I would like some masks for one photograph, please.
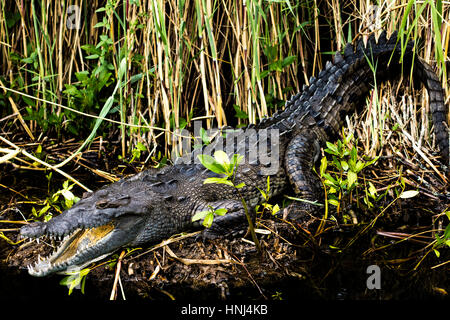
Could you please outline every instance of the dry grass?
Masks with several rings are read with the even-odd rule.
[[[121,156],[128,157],[139,142],[145,145],[150,154],[161,147],[160,133],[165,132],[163,152],[172,153],[170,134],[177,127],[189,126],[195,117],[206,116],[205,127],[219,126],[247,121],[235,118],[233,104],[249,115],[248,122],[255,123],[259,118],[274,113],[290,95],[299,91],[311,75],[316,75],[329,57],[323,53],[342,49],[344,44],[358,36],[366,37],[373,32],[401,30],[407,38],[421,38],[417,52],[426,62],[436,65],[448,97],[449,83],[444,61],[447,57],[450,35],[450,7],[447,1],[441,1],[442,8],[429,1],[381,1],[377,7],[366,1],[303,1],[296,3],[288,1],[275,2],[251,1],[237,2],[203,0],[189,1],[134,1],[80,1],[42,1],[26,2],[18,0],[0,3],[0,50],[2,87],[15,90],[41,99],[34,100],[22,95],[9,92],[3,95],[2,117],[15,116],[0,124],[4,133],[11,131],[25,131],[30,141],[41,141],[45,135],[55,132],[68,134],[66,130],[73,119],[67,116],[69,107],[82,112],[85,123],[91,120],[102,104],[83,110],[64,91],[67,85],[79,83],[76,73],[93,70],[101,61],[89,58],[84,46],[89,44],[95,46],[105,37],[111,40],[104,58],[110,65],[112,73],[110,87],[117,81],[121,59],[126,58],[127,66],[123,81],[115,97],[116,112],[104,117],[126,125],[120,126]],[[27,119],[27,105],[34,109],[44,121],[52,114],[63,115],[58,123],[59,129],[43,128],[36,119]],[[74,5],[81,9],[81,30],[67,28],[67,20],[73,18],[68,5]],[[108,97],[112,91],[105,87],[98,94]],[[421,132],[421,140],[430,134]],[[425,97],[422,104],[427,109]]]

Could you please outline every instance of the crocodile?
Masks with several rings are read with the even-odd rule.
[[[415,81],[420,80],[427,90],[436,144],[439,148],[443,169],[448,168],[449,156],[449,131],[447,121],[448,111],[444,101],[444,94],[439,79],[431,67],[414,54],[414,41],[409,42],[403,53],[396,31],[388,38],[384,30],[377,39],[373,34],[365,42],[361,40],[347,44],[342,52],[337,52],[318,75],[309,79],[309,85],[303,87],[302,92],[290,98],[286,103],[284,110],[254,125],[248,125],[244,140],[232,144],[226,151],[228,155],[237,154],[244,155],[245,161],[236,168],[235,184],[245,184],[241,190],[222,184],[203,184],[206,178],[223,176],[206,169],[200,164],[187,161],[196,158],[196,152],[192,153],[171,165],[158,169],[152,168],[122,179],[85,196],[68,210],[46,222],[33,222],[21,227],[20,235],[27,238],[39,238],[45,236],[61,240],[60,244],[52,254],[28,266],[29,273],[34,276],[44,276],[57,272],[65,272],[82,268],[111,254],[120,248],[156,243],[176,234],[203,227],[199,221],[192,221],[192,216],[201,211],[225,208],[228,212],[222,216],[216,216],[210,228],[205,228],[201,231],[204,238],[214,238],[222,236],[235,236],[246,230],[247,222],[241,196],[251,211],[264,200],[259,189],[265,189],[269,175],[270,179],[270,196],[278,195],[290,190],[295,192],[298,197],[311,201],[317,201],[322,193],[320,182],[312,169],[320,155],[320,149],[323,144],[337,136],[344,122],[345,116],[362,108],[366,97],[374,83],[394,79],[411,73]],[[285,218],[306,226],[312,221],[320,219],[322,208],[307,202],[293,202],[283,212]],[[273,162],[254,157],[256,144],[261,150],[265,149],[270,157],[279,161],[277,166],[272,166]],[[225,150],[222,139],[218,138],[208,146],[211,154],[219,150]]]

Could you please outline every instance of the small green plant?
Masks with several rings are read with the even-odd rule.
[[[228,210],[223,208],[216,209],[212,208],[214,207],[208,206],[208,210],[204,211],[198,212],[192,217],[192,222],[199,220],[203,219],[203,220],[202,224],[207,228],[211,227],[213,220],[215,216],[221,216],[225,215]]]
[[[269,199],[270,189],[270,176],[267,176],[267,184],[266,189],[265,191],[258,188],[263,197],[264,201],[261,205],[261,206],[263,210],[267,210],[273,215],[277,214],[280,210],[280,208],[278,204],[273,205],[269,203],[268,204]],[[260,207],[258,204],[254,210],[258,211]]]
[[[148,151],[146,146],[142,143],[140,142],[139,141],[134,149],[133,147],[132,154],[132,158],[129,160],[124,159],[121,154],[118,157],[119,160],[123,160],[126,162],[130,164],[134,162],[136,159],[139,160],[141,156],[142,152],[144,152]]]
[[[241,109],[237,104],[233,105],[235,112],[235,117],[240,120],[244,121],[249,118],[247,113],[241,110]],[[236,127],[239,128],[245,126],[245,124],[241,124]]]
[[[72,295],[71,294],[75,288],[80,288],[82,293],[84,294],[85,282],[88,274],[91,270],[91,268],[85,268],[83,269],[78,271],[68,272],[69,275],[63,278],[59,283],[60,285],[64,285],[68,287],[68,295]]]
[[[98,60],[91,72],[87,70],[74,73],[78,81],[71,84],[65,84],[64,94],[69,98],[69,106],[75,106],[80,111],[89,113],[94,112],[98,113],[100,107],[106,100],[105,96],[107,96],[105,91],[115,80],[113,77],[114,65],[110,62],[112,58],[113,44],[112,40],[107,35],[100,35],[100,40],[97,46],[89,44],[80,47],[88,54],[85,58],[90,61]],[[68,122],[67,129],[78,136],[80,128],[85,128],[87,123],[90,127],[86,129],[92,129],[94,122],[93,120],[86,122],[86,118],[82,118],[84,123],[79,123],[79,117],[71,113],[67,113],[67,117],[75,123]]]
[[[76,270],[63,272],[67,276],[60,280],[59,284],[63,285],[68,287],[68,295],[72,295],[73,289],[80,289],[82,294],[84,294],[85,283],[87,276],[90,272],[92,270],[100,266],[105,265],[110,269],[116,268],[117,263],[120,258],[119,254],[112,255],[110,260],[103,262],[99,264],[90,266],[80,270]],[[141,248],[126,248],[126,252],[125,257],[133,253],[133,252],[141,250]]]
[[[53,214],[48,211],[52,208],[60,212],[69,208],[73,206],[72,205],[80,200],[80,198],[74,195],[71,190],[75,184],[69,184],[69,180],[65,180],[63,184],[63,188],[55,192],[52,196],[45,199],[43,204],[44,206],[38,211],[32,206],[32,214],[35,218],[39,218],[43,216],[45,221],[51,220]],[[47,180],[51,178],[51,176],[47,176]],[[62,196],[62,199],[59,197]]]
[[[161,151],[158,151],[156,155],[152,156],[151,159],[156,165],[155,164],[154,168],[161,168],[167,165],[167,157],[162,155]]]
[[[440,237],[437,233],[436,236],[435,234],[436,240],[433,246],[433,250],[438,258],[439,256],[440,258],[440,251],[437,249],[440,249],[444,247],[449,247],[450,249],[450,223],[448,223],[443,234]],[[444,212],[450,222],[450,211],[446,211]]]
[[[282,296],[282,292],[276,291],[275,290],[275,294],[272,294],[272,295],[273,300],[281,300],[279,301],[283,300]]]
[[[363,169],[377,161],[378,157],[367,161],[359,159],[357,152],[357,148],[355,147],[352,134],[346,136],[343,132],[343,140],[339,140],[335,143],[326,142],[327,147],[324,151],[332,156],[331,161],[324,156],[321,160],[319,175],[325,188],[327,196],[326,205],[330,204],[337,207],[337,212],[340,212],[341,202],[344,195],[351,195],[353,191],[359,192],[357,188],[359,185],[358,176]],[[366,196],[364,200],[369,207],[374,207],[370,199],[377,200],[378,198],[375,187],[369,182],[369,186],[366,190]],[[337,171],[329,171],[330,166]]]
[[[200,128],[199,132],[201,141],[202,142],[194,144],[194,149],[199,149],[210,144],[214,137],[213,135],[211,136],[208,135],[208,131],[203,128]]]
[[[204,167],[205,167],[211,171],[216,173],[225,175],[225,177],[214,177],[205,179],[204,184],[211,183],[226,184],[238,189],[244,186],[243,182],[237,186],[234,185],[234,175],[235,169],[243,158],[242,156],[234,155],[231,161],[229,159],[226,153],[222,151],[215,151],[214,158],[208,155],[199,155],[198,157]],[[224,215],[228,210],[220,208],[215,210],[210,205],[208,210],[199,212],[193,216],[192,221],[195,221],[203,219],[203,225],[206,227],[210,227],[213,221],[214,215]]]
[[[216,173],[225,175],[225,177],[213,177],[205,179],[204,184],[213,183],[226,184],[234,187],[240,189],[246,185],[242,183],[235,185],[234,181],[235,179],[235,172],[237,167],[244,157],[240,155],[233,155],[232,160],[229,159],[227,154],[223,151],[219,150],[214,153],[214,158],[208,155],[198,155],[198,157],[203,166],[212,171]]]
[[[253,223],[245,200],[239,191],[246,185],[243,182],[238,184],[235,183],[235,175],[237,167],[244,157],[242,155],[234,154],[230,160],[228,156],[224,151],[219,150],[214,153],[214,157],[207,155],[198,155],[198,157],[203,166],[213,172],[219,174],[224,175],[224,177],[212,177],[204,180],[204,184],[213,183],[229,185],[235,189],[241,200],[249,226],[250,233],[254,242],[257,247],[259,252],[261,252],[260,245],[255,233]],[[205,211],[195,214],[191,221],[195,221],[204,218],[203,224],[211,226],[215,215],[224,215],[226,211],[210,208],[210,210]]]

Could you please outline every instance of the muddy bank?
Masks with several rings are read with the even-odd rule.
[[[259,218],[259,228],[266,231],[259,235],[263,249],[262,255],[257,252],[254,245],[243,239],[205,241],[197,240],[194,235],[157,248],[147,247],[124,253],[119,264],[120,251],[104,261],[96,263],[86,277],[84,295],[76,288],[69,297],[67,287],[59,284],[64,275],[54,275],[43,278],[35,278],[27,275],[26,266],[36,261],[38,254],[44,257],[49,255],[56,243],[49,241],[22,243],[18,237],[18,228],[22,225],[13,223],[2,223],[0,228],[17,230],[4,233],[11,243],[0,239],[0,294],[2,298],[32,300],[42,298],[69,300],[108,300],[113,290],[118,301],[124,297],[129,300],[179,300],[216,301],[237,299],[258,301],[283,299],[288,301],[300,299],[446,299],[450,290],[448,264],[444,263],[450,259],[449,249],[442,248],[438,259],[429,244],[435,239],[432,230],[446,226],[445,216],[435,217],[449,206],[444,199],[420,195],[410,199],[402,199],[386,209],[373,226],[368,226],[381,211],[359,211],[353,208],[351,214],[357,217],[357,223],[342,223],[343,215],[338,215],[339,222],[328,222],[324,227],[325,231],[316,237],[297,226],[272,218],[267,214]],[[37,206],[46,194],[52,194],[42,174],[24,171],[6,172],[0,173],[0,184],[14,186],[14,190],[4,190],[1,196],[1,221],[24,222],[24,215],[29,218],[32,206]],[[372,265],[378,266],[380,271],[380,289],[369,289],[366,284],[371,275],[366,269]],[[73,172],[94,189],[107,182],[92,178],[80,169],[74,168]],[[54,176],[52,183],[57,186],[61,186],[63,180],[57,180]],[[386,198],[380,205],[386,207],[393,199]],[[424,237],[410,237],[406,236],[421,233]],[[120,265],[120,282],[116,275]],[[74,189],[75,194],[81,194],[80,190]],[[273,203],[278,203],[279,199],[273,199]]]
[[[58,284],[64,276],[56,275],[40,279],[33,278],[25,273],[26,264],[33,262],[38,254],[45,256],[51,251],[50,246],[33,243],[15,249],[7,259],[8,269],[3,268],[3,281],[17,283],[1,294],[16,295],[25,298],[34,291],[48,290],[50,294],[62,299],[109,299],[111,291],[115,291],[117,299],[184,300],[208,301],[235,300],[258,300],[335,299],[432,299],[449,297],[445,294],[450,286],[446,267],[429,269],[435,265],[450,258],[449,253],[443,250],[440,259],[431,256],[423,261],[416,271],[411,270],[422,256],[414,254],[422,245],[408,243],[397,244],[395,249],[367,253],[369,241],[376,246],[389,245],[390,240],[377,236],[375,230],[361,237],[354,245],[343,251],[329,244],[342,241],[344,235],[348,239],[356,235],[357,230],[336,231],[321,239],[322,243],[312,243],[297,231],[281,222],[264,221],[275,232],[262,236],[263,254],[259,254],[252,245],[240,239],[199,242],[193,236],[156,249],[145,248],[134,251],[117,263],[119,253],[107,264],[98,263],[88,274],[83,295],[76,289],[69,298],[67,288]],[[380,289],[369,289],[366,284],[371,273],[366,270],[371,265],[378,265],[381,273]],[[113,290],[117,269],[120,264],[120,284]]]

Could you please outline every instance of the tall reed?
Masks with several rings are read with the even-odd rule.
[[[159,149],[168,155],[173,151],[171,132],[178,128],[190,127],[195,119],[202,119],[206,127],[252,123],[282,108],[285,100],[301,90],[302,84],[308,84],[309,77],[317,74],[331,53],[342,49],[346,43],[361,35],[365,37],[374,32],[399,30],[403,45],[409,39],[422,39],[417,44],[417,53],[426,61],[437,67],[448,97],[450,92],[447,71],[450,30],[450,6],[448,1],[399,0],[370,2],[361,0],[336,1],[332,0],[273,1],[251,0],[240,1],[208,0],[113,0],[0,1],[0,79],[6,88],[13,89],[26,95],[0,90],[1,118],[16,113],[15,121],[2,124],[2,131],[23,130],[30,140],[42,140],[45,135],[57,134],[62,138],[75,135],[83,139],[91,139],[96,135],[119,137],[122,157],[129,157],[137,145],[144,145],[151,156]],[[119,68],[124,58],[126,62],[125,74],[119,82]],[[12,97],[17,107],[12,106],[8,97]],[[69,109],[75,109],[84,115],[75,114]]]

